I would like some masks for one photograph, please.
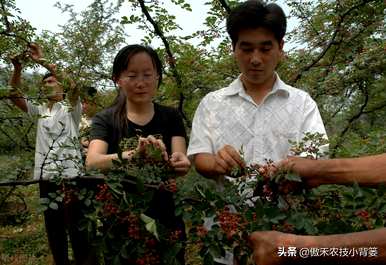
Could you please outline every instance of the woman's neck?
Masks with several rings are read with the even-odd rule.
[[[139,115],[142,114],[150,113],[154,111],[154,106],[153,102],[145,103],[147,104],[136,104],[128,101],[127,104],[127,112],[130,113]]]
[[[128,102],[127,105],[127,118],[131,121],[139,125],[144,125],[151,121],[154,115],[154,105],[151,101],[147,104],[135,104]]]

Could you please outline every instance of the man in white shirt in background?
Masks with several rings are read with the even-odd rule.
[[[44,65],[50,72],[43,77],[42,82],[41,94],[48,100],[43,103],[35,103],[26,98],[17,90],[21,85],[22,64],[17,57],[12,59],[14,70],[9,84],[16,89],[10,99],[18,108],[27,113],[38,118],[36,138],[34,175],[34,179],[42,180],[39,184],[40,198],[49,198],[49,193],[64,192],[53,180],[72,178],[81,175],[82,161],[80,149],[77,145],[79,134],[79,125],[82,109],[78,91],[75,87],[64,94],[64,88],[57,78],[55,66],[45,63],[41,48],[36,44],[29,44],[29,57],[36,63]],[[68,254],[68,245],[67,235],[69,235],[76,264],[91,265],[97,264],[96,257],[88,239],[87,231],[79,231],[78,224],[83,217],[83,202],[75,200],[69,203],[63,202],[55,202],[58,206],[57,210],[49,208],[44,211],[45,224],[49,245],[56,265],[70,265]],[[67,101],[63,101],[66,93]]]
[[[276,161],[286,158],[289,153],[290,147],[289,140],[300,142],[306,132],[327,134],[317,106],[313,99],[305,92],[284,83],[279,77],[275,70],[283,54],[284,37],[286,29],[286,17],[282,9],[274,3],[268,4],[254,0],[250,0],[236,6],[227,18],[227,30],[232,42],[234,56],[241,73],[229,86],[207,94],[200,103],[194,115],[189,145],[187,153],[193,160],[197,171],[207,177],[222,180],[236,167],[244,167],[245,165],[238,150],[243,149],[245,163],[249,164],[254,163],[264,164],[267,158]],[[228,258],[215,260],[223,264],[233,264]]]

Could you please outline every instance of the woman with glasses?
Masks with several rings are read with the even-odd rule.
[[[122,139],[141,135],[140,142],[141,146],[148,144],[154,144],[163,150],[165,157],[170,154],[170,161],[176,172],[183,175],[189,170],[190,163],[186,155],[186,134],[181,117],[175,109],[154,103],[153,99],[162,80],[162,64],[157,54],[152,48],[139,45],[128,45],[119,51],[114,60],[112,74],[112,80],[118,88],[118,94],[113,103],[110,107],[95,115],[91,132],[91,138],[86,163],[88,168],[100,169],[104,170],[112,167],[112,161],[118,159],[117,153],[119,144]],[[135,150],[125,150],[121,156],[125,159],[129,159]],[[162,140],[153,138],[154,134],[162,135]]]
[[[165,159],[170,158],[170,162],[176,173],[180,175],[186,174],[190,167],[190,163],[186,155],[186,134],[181,116],[175,109],[157,104],[153,99],[162,80],[162,64],[157,54],[152,48],[140,45],[128,45],[119,51],[114,60],[112,74],[112,80],[118,88],[119,93],[110,107],[96,114],[92,123],[89,148],[86,160],[87,169],[96,169],[107,170],[113,166],[113,160],[119,159],[117,154],[119,144],[122,139],[140,135],[138,147],[134,150],[123,150],[122,158],[130,160],[131,156],[136,152],[140,152],[144,146],[151,144],[162,150]],[[166,191],[158,191],[153,199],[148,214],[167,227],[184,231],[184,226],[182,220],[175,217],[174,210],[173,194]],[[162,136],[162,140],[154,138],[155,134]],[[180,259],[183,260],[183,252]]]

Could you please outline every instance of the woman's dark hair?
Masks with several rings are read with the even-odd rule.
[[[274,35],[276,40],[280,43],[284,36],[286,31],[286,17],[281,7],[274,3],[268,4],[264,3],[259,0],[249,0],[242,3],[233,8],[227,18],[226,27],[227,27],[227,31],[231,39],[233,48],[234,48],[238,40],[239,32],[245,29],[254,29],[262,27],[271,31]]]
[[[162,63],[157,54],[155,50],[148,46],[135,44],[133,45],[128,45],[123,48],[119,51],[115,57],[113,64],[112,75],[112,79],[115,84],[122,72],[123,72],[127,69],[129,62],[134,55],[144,52],[148,54],[151,58],[158,75],[158,88],[162,81],[162,76],[163,68]],[[111,106],[113,110],[113,122],[114,130],[118,130],[118,135],[120,139],[125,136],[127,132],[127,110],[126,106],[127,102],[126,94],[119,89],[118,94],[114,100]]]

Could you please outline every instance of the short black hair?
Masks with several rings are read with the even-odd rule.
[[[95,87],[91,86],[87,86],[85,87],[86,93],[87,95],[91,97],[94,97],[97,93],[97,89]]]
[[[259,0],[248,0],[248,1],[241,3],[232,9],[229,15],[228,14],[226,25],[227,31],[231,39],[234,48],[238,40],[238,36],[240,31],[246,29],[254,29],[262,27],[271,31],[274,35],[276,40],[280,43],[285,35],[287,23],[286,22],[286,17],[281,7],[274,3],[266,4]]]
[[[52,76],[54,76],[54,74],[50,72],[47,72],[42,78],[42,82],[46,79]]]

